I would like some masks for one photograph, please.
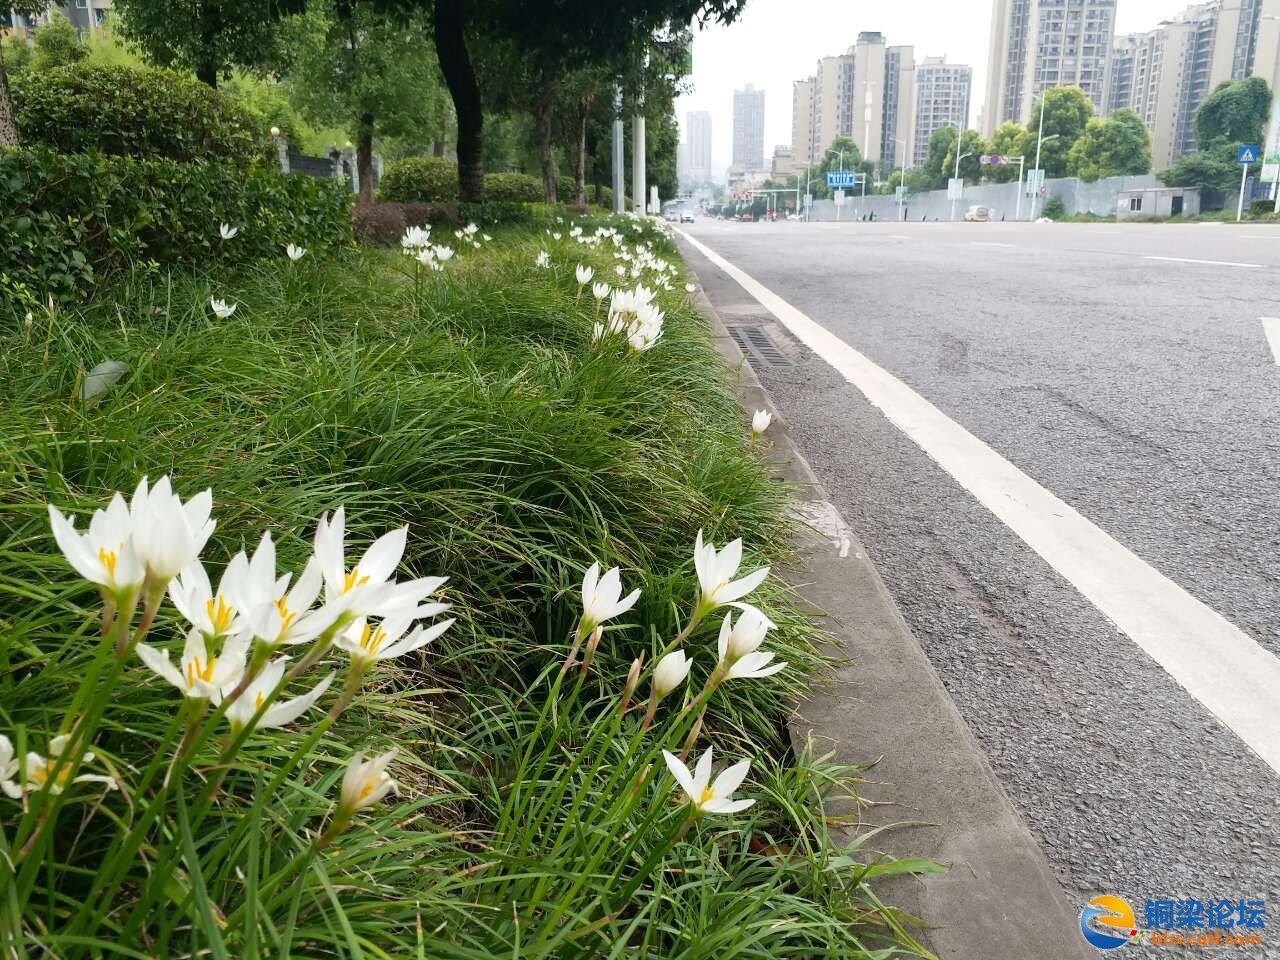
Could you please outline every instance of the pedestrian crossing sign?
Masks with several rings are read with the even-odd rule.
[[[1243,145],[1238,148],[1238,155],[1237,160],[1238,164],[1245,165],[1256,163],[1259,155],[1259,149],[1257,145]]]

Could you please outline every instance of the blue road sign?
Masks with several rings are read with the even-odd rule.
[[[856,186],[860,175],[855,171],[829,171],[826,176],[827,186],[833,188],[851,188]]]
[[[1243,145],[1238,148],[1237,163],[1243,165],[1253,164],[1258,161],[1259,153],[1259,147],[1256,145]]]

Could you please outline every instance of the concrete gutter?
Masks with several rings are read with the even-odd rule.
[[[745,411],[770,410],[775,418],[767,434],[769,455],[780,477],[791,484],[797,512],[807,525],[796,546],[800,565],[786,574],[802,597],[823,613],[816,621],[833,637],[829,653],[840,662],[825,689],[811,691],[789,720],[790,736],[797,749],[812,737],[820,754],[832,752],[837,761],[862,767],[867,781],[860,788],[862,807],[852,800],[832,802],[832,812],[857,815],[855,828],[836,832],[842,841],[884,824],[902,824],[875,837],[874,849],[888,858],[925,857],[950,866],[946,874],[918,879],[902,876],[875,882],[875,890],[888,903],[929,923],[919,940],[944,960],[1019,960],[1097,958],[1080,937],[1077,914],[1053,876],[1047,860],[1000,787],[984,755],[897,608],[875,566],[793,442],[786,424],[700,286],[693,300],[714,326],[714,343],[737,377],[738,397]]]

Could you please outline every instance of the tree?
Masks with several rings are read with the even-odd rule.
[[[275,65],[279,59],[277,40],[279,21],[285,16],[304,12],[307,0],[114,0],[113,8],[120,16],[122,33],[140,46],[149,59],[159,64],[180,66],[192,70],[201,81],[212,87],[234,66],[266,67]]]
[[[1208,96],[1196,111],[1195,124],[1197,144],[1201,150],[1208,150],[1219,144],[1262,144],[1271,105],[1271,94],[1265,80],[1260,77],[1251,77],[1237,81],[1224,81]]]
[[[826,185],[828,172],[843,170],[857,172],[870,177],[874,170],[874,162],[862,158],[858,146],[850,136],[840,135],[834,138],[817,164],[811,167],[809,175],[812,179],[810,191],[815,198],[829,198],[833,196],[833,190]],[[854,191],[861,193],[860,187]]]
[[[955,149],[957,134],[955,127],[943,127],[934,131],[930,138],[924,167],[928,173],[930,185],[927,189],[939,189],[945,187],[948,180],[955,175],[956,163]],[[983,168],[980,162],[980,155],[989,152],[989,146],[977,130],[965,130],[961,138],[959,174],[963,180],[976,182],[982,174]]]
[[[1076,176],[1089,183],[1104,177],[1145,174],[1151,171],[1151,137],[1140,117],[1131,109],[1121,108],[1104,120],[1092,118],[1088,121],[1084,132],[1068,152],[1067,167],[1069,175]]]
[[[18,147],[19,139],[4,61],[4,46],[0,44],[0,147]],[[8,4],[12,12],[25,17],[33,17],[48,8],[48,0],[11,0]]]
[[[1026,129],[1011,121],[1007,121],[995,130],[990,146],[992,154],[1012,157],[1022,155],[1023,143],[1026,133]],[[1019,167],[1017,163],[989,166],[986,173],[986,179],[997,183],[1012,182],[1018,179]],[[1024,162],[1024,169],[1033,161],[1029,159]]]
[[[1230,192],[1238,188],[1241,175],[1239,166],[1236,162],[1236,147],[1231,144],[1221,144],[1209,150],[1204,150],[1181,157],[1170,167],[1158,173],[1157,177],[1168,186],[1183,187],[1196,187],[1206,191]]]
[[[361,203],[372,201],[372,157],[374,136],[415,136],[434,140],[444,128],[447,109],[430,57],[430,32],[423,16],[393,18],[367,0],[321,0],[307,14],[290,22],[285,33],[289,55],[291,101],[311,123],[343,125],[354,132]]]
[[[54,11],[46,23],[35,29],[33,41],[34,50],[31,65],[36,71],[44,71],[77,63],[85,59],[88,54],[88,48],[81,39],[78,32],[61,11]]]
[[[1067,154],[1085,130],[1088,120],[1093,114],[1093,106],[1087,95],[1078,87],[1059,87],[1046,90],[1043,95],[1044,110],[1043,131],[1044,140],[1040,152],[1040,165],[1049,179],[1068,175]],[[1036,159],[1038,134],[1040,130],[1040,99],[1033,105],[1021,152],[1026,156],[1028,167],[1034,167]]]

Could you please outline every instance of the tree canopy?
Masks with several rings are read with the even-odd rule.
[[[1069,176],[1067,156],[1075,142],[1084,134],[1088,121],[1093,115],[1093,103],[1079,87],[1058,87],[1044,91],[1043,98],[1044,109],[1043,142],[1040,146],[1040,165],[1048,178]],[[1028,169],[1035,166],[1040,120],[1041,101],[1037,100],[1033,105],[1021,151],[1026,156]]]
[[[1223,82],[1208,96],[1196,111],[1195,124],[1197,144],[1203,151],[1223,143],[1240,144],[1261,144],[1271,107],[1271,93],[1265,80],[1260,77],[1250,77],[1242,80]]]
[[[1090,183],[1103,177],[1146,174],[1151,170],[1151,137],[1140,117],[1131,109],[1125,108],[1116,111],[1104,120],[1096,118],[1089,119],[1084,132],[1068,151],[1067,160],[1068,173]]]

